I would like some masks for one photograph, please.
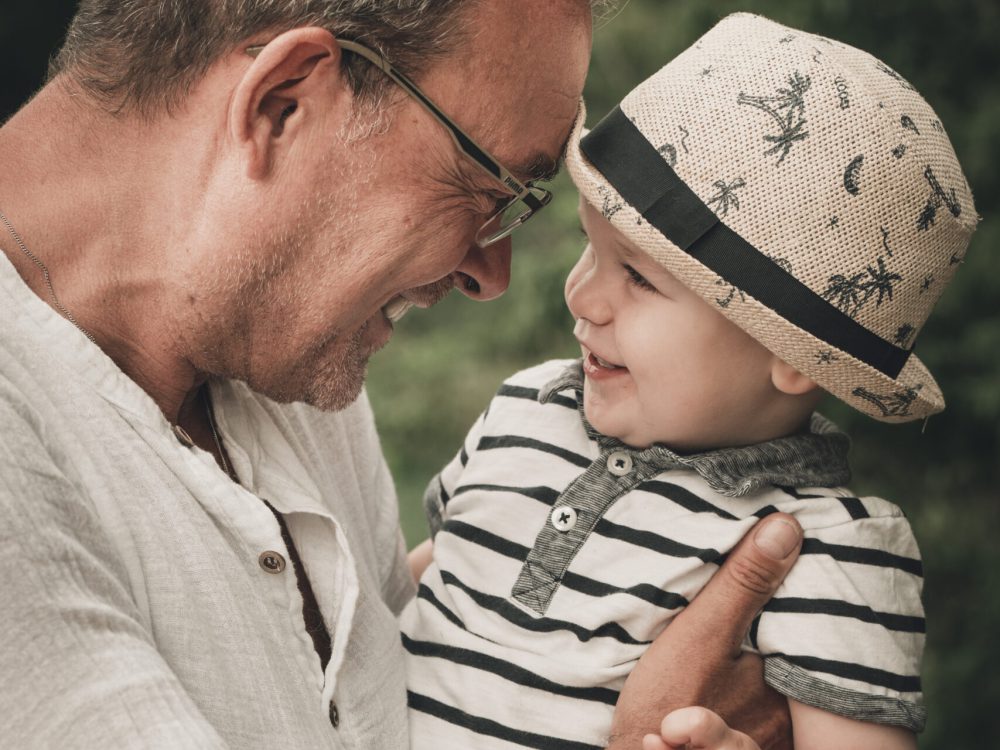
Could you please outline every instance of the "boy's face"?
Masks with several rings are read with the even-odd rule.
[[[581,199],[579,214],[589,243],[567,278],[564,297],[576,321],[574,332],[583,350],[585,412],[594,428],[637,448],[660,442],[678,450],[689,451],[757,443],[754,428],[773,399],[775,391],[770,375],[776,357],[631,243],[592,206]]]

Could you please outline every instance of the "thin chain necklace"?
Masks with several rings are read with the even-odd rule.
[[[207,385],[202,385],[202,396],[212,435],[220,459],[221,465],[226,474],[235,482],[239,481],[234,469],[229,464],[226,458],[221,439],[218,432],[211,403],[209,396]]]
[[[97,345],[94,336],[80,325],[70,311],[61,303],[54,289],[48,268],[35,254],[30,251],[7,217],[0,211],[0,219],[24,255],[28,258],[38,267],[42,274],[53,303],[57,310],[79,330],[93,343]],[[211,431],[219,456],[223,470],[234,481],[239,481],[233,469],[228,463],[216,425],[208,394],[207,387],[202,386],[203,399]]]
[[[28,249],[23,241],[6,216],[0,211],[0,219],[3,223],[25,256],[29,258],[40,270],[43,276],[52,300],[58,311],[76,327],[92,342],[96,345],[97,343],[93,335],[79,324],[71,313],[64,306],[58,298],[55,292],[48,269],[42,261]]]

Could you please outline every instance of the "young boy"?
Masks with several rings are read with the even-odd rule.
[[[789,699],[797,747],[912,748],[925,720],[918,672],[924,638],[919,551],[901,510],[884,500],[849,493],[848,438],[814,411],[823,391],[880,420],[899,422],[923,417],[944,408],[940,389],[912,351],[914,338],[963,256],[977,219],[969,189],[938,118],[908,82],[867,53],[747,14],[730,16],[634,91],[588,135],[578,123],[567,157],[589,243],[565,284],[583,360],[548,362],[510,377],[471,431],[460,453],[431,484],[426,499],[434,535],[433,560],[422,576],[419,595],[402,616],[403,639],[413,666],[408,678],[414,748],[604,748],[618,691],[644,649],[710,578],[723,557],[757,520],[776,510],[794,514],[806,531],[801,558],[747,635],[743,646],[764,656],[766,681]]]

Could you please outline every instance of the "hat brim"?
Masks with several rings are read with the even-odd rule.
[[[587,159],[580,150],[580,141],[587,132],[582,113],[571,134],[566,155],[567,169],[582,197],[599,210],[611,204],[616,210],[604,212],[611,224],[636,246],[648,254],[712,306],[781,359],[812,379],[827,391],[854,408],[880,421],[902,422],[920,419],[941,411],[945,407],[942,392],[925,365],[912,353],[896,378],[887,375],[795,325],[751,296],[732,287],[715,273],[669,240],[643,218]]]

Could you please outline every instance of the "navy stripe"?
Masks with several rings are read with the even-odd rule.
[[[560,495],[557,491],[551,488],[543,486],[531,487],[522,487],[488,484],[469,484],[460,486],[453,492],[453,497],[472,491],[501,492],[509,492],[522,495],[552,506]]]
[[[657,480],[649,480],[639,484],[635,489],[659,495],[670,500],[685,509],[693,513],[712,513],[728,520],[739,520],[738,517],[712,504],[688,490],[675,484]]]
[[[803,330],[868,364],[891,378],[897,378],[911,353],[886,341],[816,293],[765,254],[767,248],[758,249],[721,222],[711,209],[682,180],[620,108],[616,107],[580,141],[580,150],[627,202],[669,241],[726,280]]]
[[[761,615],[757,613],[752,622],[748,634],[748,638],[753,649],[759,649],[758,638]]]
[[[625,644],[636,645],[648,645],[650,641],[641,641],[636,639],[617,623],[613,622],[606,623],[594,629],[589,629],[571,622],[542,617],[538,618],[531,616],[522,609],[511,604],[509,600],[480,592],[466,585],[450,572],[442,571],[441,578],[445,584],[458,588],[471,598],[477,605],[498,615],[520,628],[534,632],[550,632],[565,631],[573,634],[580,642],[586,642],[599,637],[611,638]]]
[[[899,692],[914,693],[921,691],[921,682],[919,676],[903,675],[871,667],[866,667],[855,663],[824,659],[808,656],[782,654],[769,654],[765,656],[779,656],[804,669],[814,672],[819,672],[874,685],[894,690]]]
[[[876,611],[867,606],[854,604],[832,599],[816,599],[789,597],[773,598],[763,609],[770,613],[794,613],[827,615],[848,618],[880,625],[889,630],[904,632],[925,633],[925,621],[923,617],[903,615]]]
[[[434,642],[412,640],[404,633],[402,637],[404,648],[414,656],[443,659],[452,663],[488,672],[516,684],[557,695],[615,706],[618,696],[618,691],[600,687],[580,687],[564,685],[544,678],[532,671],[523,668],[510,662],[475,651]]]
[[[871,517],[861,500],[856,497],[840,497],[840,501],[852,519],[857,520]]]
[[[714,549],[693,547],[673,540],[648,531],[633,528],[613,523],[602,516],[595,526],[594,532],[608,538],[612,538],[661,553],[673,557],[683,558],[694,557],[708,563],[718,562],[722,553]]]
[[[567,571],[561,579],[561,584],[566,588],[594,597],[600,597],[627,594],[661,608],[668,610],[673,610],[685,607],[689,604],[688,600],[680,594],[664,590],[650,584],[638,584],[624,588],[598,581]]]
[[[498,396],[523,399],[538,402],[539,389],[520,386],[504,383],[498,390],[496,394]]]
[[[426,584],[418,585],[417,598],[425,601],[430,604],[441,613],[444,617],[461,630],[468,631],[463,621],[444,604]]]
[[[423,695],[407,690],[408,704],[411,709],[430,715],[454,725],[460,726],[478,735],[493,737],[510,742],[518,746],[540,750],[603,750],[603,746],[583,743],[528,732],[509,727],[489,719],[472,715]]]
[[[587,468],[592,463],[591,459],[560,447],[528,437],[513,435],[501,435],[499,436],[485,436],[480,439],[478,446],[479,451],[495,449],[512,448],[524,448],[536,450],[556,456],[582,468]]]
[[[827,543],[814,538],[806,538],[803,543],[801,554],[822,554],[827,555],[839,561],[899,569],[911,574],[922,577],[922,564],[920,560],[901,556],[879,550]]]
[[[514,398],[519,398],[538,402],[540,390],[521,386],[517,386],[505,383],[501,386],[496,395]],[[550,403],[575,410],[579,409],[576,399],[557,394],[552,394],[546,400],[546,404]]]
[[[639,584],[625,588],[599,581],[568,571],[563,574],[561,584],[567,588],[594,597],[601,597],[622,594],[630,595],[661,608],[672,610],[686,606],[689,602],[685,597],[649,584]],[[528,556],[531,550],[527,547],[466,523],[450,520],[443,525],[442,530],[470,542],[522,563]]]
[[[460,463],[463,468],[467,465],[469,457],[468,453],[464,445],[463,445],[460,451],[459,457]]]
[[[451,497],[445,488],[443,483],[441,480],[440,475],[438,475],[437,479],[439,487],[439,493],[438,495],[440,503],[440,507],[446,507],[451,498]]]
[[[527,547],[470,524],[451,519],[445,522],[441,531],[451,534],[464,540],[485,548],[504,556],[522,562],[526,559],[531,549]]]

